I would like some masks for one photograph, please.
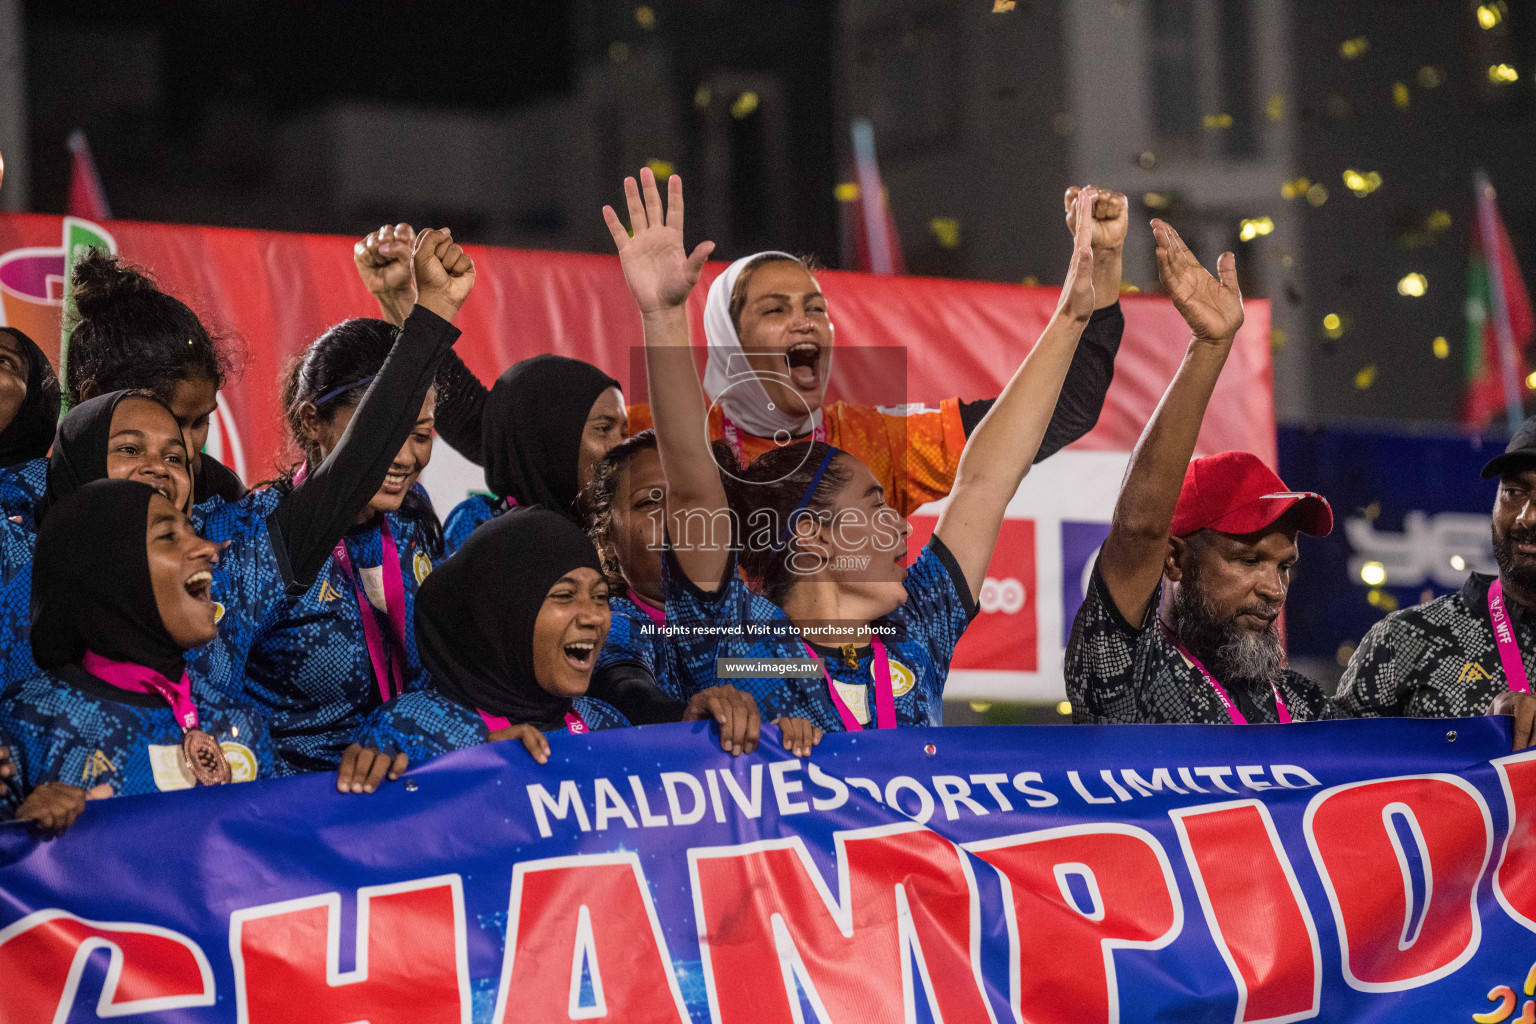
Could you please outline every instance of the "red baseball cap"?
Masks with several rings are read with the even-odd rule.
[[[1293,491],[1254,454],[1233,450],[1193,460],[1188,466],[1171,525],[1172,536],[1185,536],[1205,528],[1236,535],[1249,534],[1268,527],[1294,508],[1298,512],[1294,520],[1300,532],[1319,537],[1330,534],[1334,520],[1328,502],[1318,493]]]

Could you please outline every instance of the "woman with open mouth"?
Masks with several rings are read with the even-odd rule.
[[[610,625],[609,586],[593,543],[569,519],[542,507],[514,509],[474,532],[465,545],[438,568],[420,590],[416,619],[418,646],[431,675],[432,687],[401,696],[373,713],[354,740],[380,750],[405,752],[413,762],[489,741],[516,738],[541,765],[548,760],[547,736],[623,727],[631,724],[616,708],[587,694],[591,677]],[[689,703],[682,720],[718,722],[723,750],[733,754],[749,753],[758,743],[760,719],[750,699],[732,687],[722,687]]]
[[[0,728],[14,740],[25,772],[20,787],[27,795],[16,816],[58,831],[72,823],[88,797],[127,796],[252,780],[271,775],[274,762],[269,732],[259,713],[187,674],[183,653],[213,641],[218,633],[210,586],[219,548],[196,533],[188,516],[163,493],[141,480],[105,479],[83,484],[51,508],[36,542],[32,641],[41,673],[7,690],[0,708]],[[373,792],[386,774],[397,778],[407,765],[404,758],[386,758],[357,749],[337,782],[341,792]]]
[[[1056,313],[965,447],[948,504],[924,550],[908,571],[902,566],[910,525],[891,505],[879,478],[852,455],[824,442],[785,447],[744,467],[720,467],[703,425],[705,408],[692,355],[685,304],[713,245],[703,242],[689,255],[683,244],[682,183],[673,176],[666,210],[650,170],[624,182],[632,235],[611,207],[603,210],[644,325],[648,379],[655,406],[669,541],[663,553],[663,588],[668,622],[686,628],[673,639],[688,689],[716,686],[719,658],[799,659],[819,667],[804,674],[731,680],[753,695],[766,716],[795,715],[827,731],[941,724],[943,690],[953,649],[972,618],[1005,511],[1040,448],[1077,343],[1094,310],[1092,238],[1094,190],[1085,190],[1074,199],[1074,251]],[[735,537],[689,526],[722,519],[739,524]],[[754,584],[750,588],[737,573],[738,561]]]

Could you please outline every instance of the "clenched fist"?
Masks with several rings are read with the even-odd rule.
[[[1096,195],[1091,207],[1092,231],[1091,245],[1096,257],[1101,250],[1119,250],[1123,248],[1127,233],[1129,220],[1128,203],[1125,194],[1102,188],[1096,188],[1090,185],[1085,187],[1094,190]],[[1063,194],[1067,228],[1076,234],[1077,220],[1074,204],[1083,187],[1071,186]]]
[[[417,302],[446,320],[453,320],[472,289],[475,278],[475,268],[472,261],[460,246],[454,242],[448,228],[424,231],[415,238],[413,254],[414,275],[418,294]]]

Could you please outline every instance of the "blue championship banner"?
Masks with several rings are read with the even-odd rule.
[[[0,1022],[58,1024],[115,1016],[203,1024],[437,1024],[566,1022],[771,1024],[942,1021],[946,1024],[1301,1021],[1529,1021],[1536,1017],[1536,752],[1511,755],[1505,718],[1249,726],[948,728],[829,736],[809,760],[795,760],[768,738],[756,754],[731,760],[701,724],[647,727],[554,739],[550,764],[537,767],[515,742],[483,746],[422,765],[373,796],[338,796],[331,778],[314,776],[95,803],[64,838],[40,843],[17,824],[0,830]]]

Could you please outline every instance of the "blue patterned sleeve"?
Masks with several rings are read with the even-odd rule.
[[[450,555],[457,551],[479,525],[496,517],[496,501],[490,495],[472,494],[452,509],[444,524],[445,551]]]
[[[0,793],[0,822],[12,819],[21,802],[25,766],[22,761],[22,752],[3,727],[0,727],[0,749],[7,751],[7,760],[0,763],[10,763],[12,772],[8,778],[0,778],[0,786],[4,786],[4,791]],[[0,694],[0,707],[3,707],[4,696]]]
[[[203,538],[223,545],[213,576],[211,594],[216,604],[219,639],[192,652],[188,659],[189,670],[230,698],[239,699],[245,689],[247,656],[267,615],[285,596],[278,561],[265,520],[281,499],[273,489],[251,492],[234,504],[215,498],[198,507],[197,526]]]
[[[405,753],[413,765],[454,750],[464,749],[486,742],[490,732],[477,714],[449,700],[434,690],[421,690],[402,695],[382,705],[365,719],[354,734],[353,742],[372,747],[388,754]]]
[[[0,520],[0,687],[19,682],[38,672],[32,657],[30,642],[30,611],[32,536],[22,527],[7,520]]]
[[[603,701],[592,697],[578,697],[573,699],[573,709],[592,731],[631,727],[632,723],[618,709]],[[545,735],[561,735],[569,733],[569,729],[559,729]]]
[[[0,518],[19,520],[19,525],[29,533],[36,533],[35,513],[37,505],[45,491],[47,459],[43,457],[0,469]]]
[[[719,683],[716,673],[716,662],[729,635],[722,633],[722,628],[742,627],[754,617],[756,606],[753,595],[737,572],[737,563],[733,552],[718,587],[707,593],[686,577],[669,544],[663,554],[662,578],[666,612],[667,639],[683,692],[690,696]]]
[[[936,666],[946,675],[955,647],[978,610],[962,571],[952,554],[939,537],[933,535],[907,574],[904,583],[908,596],[900,617],[909,635],[923,643]]]

